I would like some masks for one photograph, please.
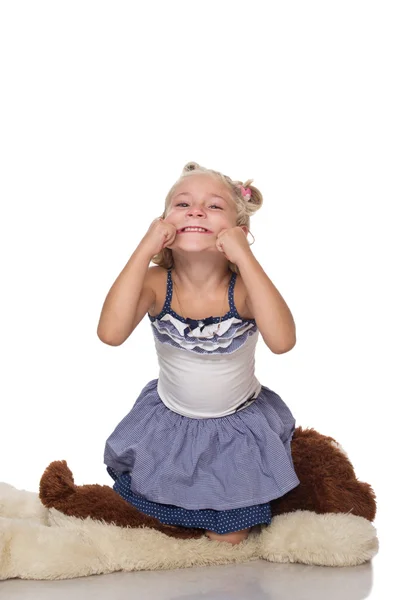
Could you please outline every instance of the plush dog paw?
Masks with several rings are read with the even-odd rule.
[[[272,562],[286,562],[335,567],[354,566],[359,565],[371,560],[378,552],[379,545],[375,527],[365,518],[349,514],[332,513],[328,514],[317,514],[313,512],[300,510],[275,517],[270,525],[262,529],[260,540],[260,551],[261,557]]]

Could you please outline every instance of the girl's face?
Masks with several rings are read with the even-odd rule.
[[[177,232],[173,247],[195,247],[199,249],[205,249],[211,245],[215,246],[215,242],[218,235],[222,230],[232,228],[236,226],[237,213],[236,206],[230,195],[229,191],[226,185],[215,177],[208,174],[197,174],[186,177],[175,189],[165,216],[165,221],[175,225]],[[189,227],[199,227],[206,231],[185,230]]]

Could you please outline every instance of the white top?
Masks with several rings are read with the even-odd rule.
[[[170,270],[168,272],[166,300],[162,312],[155,317],[150,316],[160,370],[157,391],[162,401],[169,409],[186,417],[199,418],[213,418],[226,416],[244,408],[250,399],[256,399],[262,387],[255,375],[255,350],[259,334],[255,319],[242,319],[238,313],[234,304],[234,286],[237,274],[232,273],[228,294],[230,309],[220,322],[218,318],[210,317],[204,320],[195,321],[186,319],[174,312],[170,306],[172,295],[172,280]],[[198,336],[206,336],[215,333],[213,339],[202,339]]]
[[[235,352],[231,354],[199,354],[173,347],[155,340],[156,347],[160,369],[158,384],[158,393],[165,405],[172,410],[186,417],[199,418],[219,417],[228,415],[236,411],[239,406],[252,397],[257,397],[261,390],[261,385],[254,374],[255,363],[254,350],[258,336],[258,332],[251,337]]]

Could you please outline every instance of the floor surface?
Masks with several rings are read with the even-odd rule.
[[[355,567],[336,568],[289,564],[270,563],[263,560],[254,560],[246,563],[209,567],[199,567],[166,571],[147,571],[101,575],[69,580],[45,581],[9,580],[0,583],[0,600],[103,600],[107,599],[122,600],[129,598],[143,598],[151,600],[294,600],[356,600],[367,598],[371,591],[375,557],[372,562]]]

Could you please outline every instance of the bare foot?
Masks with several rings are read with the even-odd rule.
[[[226,542],[230,543],[233,545],[239,544],[248,537],[251,528],[233,532],[225,534],[218,534],[212,531],[205,531],[208,538],[213,541]]]

